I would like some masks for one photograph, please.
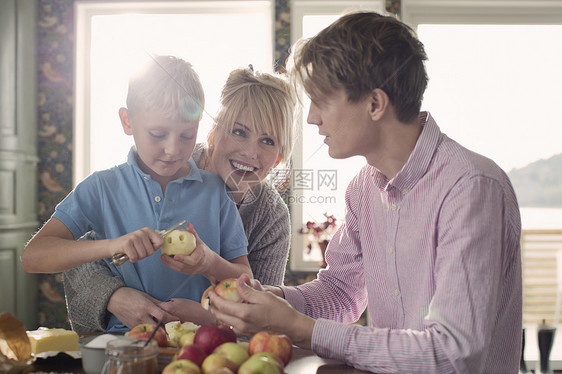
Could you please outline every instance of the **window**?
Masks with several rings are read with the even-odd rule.
[[[346,187],[365,161],[361,156],[343,160],[337,160],[330,158],[316,127],[306,123],[309,102],[306,96],[302,94],[303,112],[298,116],[297,131],[297,142],[294,150],[292,192],[290,199],[292,239],[290,265],[293,271],[317,271],[322,261],[322,254],[319,243],[309,235],[298,233],[308,221],[320,223],[326,220],[325,214],[332,215],[338,220],[343,219],[345,208],[344,197]],[[291,31],[293,43],[301,37],[310,37],[330,24],[345,12],[360,9],[384,12],[384,1],[304,1],[294,0],[292,4]]]
[[[429,56],[427,67],[430,80],[422,107],[431,111],[442,131],[465,146],[494,160],[510,175],[528,164],[562,155],[562,148],[559,140],[562,136],[562,126],[557,108],[562,100],[560,88],[562,84],[562,52],[556,47],[562,43],[562,1],[539,2],[535,1],[448,1],[402,0],[402,13],[404,21],[416,28]],[[531,368],[539,357],[536,326],[543,319],[552,322],[554,316],[557,287],[557,276],[556,253],[561,250],[558,236],[562,227],[562,206],[532,206],[523,202],[523,191],[512,178],[520,202],[523,228],[522,241],[523,273],[523,321],[526,332],[525,359]],[[561,367],[561,339],[555,338],[550,368],[557,369]],[[556,173],[547,172],[548,176],[559,175],[559,168]],[[548,194],[545,188],[541,194]]]
[[[75,185],[93,171],[108,168],[126,161],[126,155],[134,140],[123,133],[118,116],[118,109],[125,104],[128,76],[153,54],[169,54],[183,58],[192,63],[200,77],[206,94],[206,109],[198,132],[198,141],[204,141],[218,107],[221,88],[231,70],[251,64],[259,71],[273,72],[273,24],[274,8],[272,0],[220,1],[192,1],[170,2],[148,1],[79,1],[75,2],[76,32],[76,77],[74,179]]]

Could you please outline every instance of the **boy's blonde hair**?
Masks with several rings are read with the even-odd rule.
[[[291,86],[285,78],[278,74],[272,74],[256,72],[250,67],[237,69],[231,72],[222,90],[220,108],[208,136],[208,143],[212,144],[214,136],[217,131],[224,131],[231,133],[235,122],[243,110],[247,110],[250,119],[256,128],[252,130],[260,133],[266,133],[275,137],[278,143],[280,155],[280,162],[287,163],[291,155],[293,144],[294,113],[296,100]]]
[[[198,75],[188,61],[172,56],[153,56],[140,72],[130,77],[126,104],[130,115],[132,116],[143,111],[154,111],[164,114],[165,118],[189,121],[199,121],[203,115],[205,101],[204,92]]]
[[[308,93],[320,98],[340,89],[345,89],[349,102],[357,102],[378,87],[387,94],[394,107],[399,120],[405,122],[416,119],[419,113],[423,96],[428,80],[424,63],[427,59],[423,44],[419,41],[411,28],[394,17],[381,15],[373,12],[353,12],[343,16],[310,39],[303,39],[294,45],[288,62],[291,79],[296,86],[303,86]]]

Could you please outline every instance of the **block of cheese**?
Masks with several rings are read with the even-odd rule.
[[[33,354],[37,354],[42,352],[55,351],[59,352],[66,351],[75,351],[79,350],[78,340],[78,336],[76,332],[59,328],[49,329],[42,328],[32,331],[28,331],[27,334],[30,341]]]

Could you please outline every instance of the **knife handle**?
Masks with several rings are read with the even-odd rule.
[[[119,252],[121,253],[117,253],[112,256],[112,264],[116,266],[119,266],[126,262],[129,258],[128,257],[125,253]],[[170,231],[174,230],[172,229],[173,230],[169,230],[163,231],[164,230],[157,231],[163,239]]]

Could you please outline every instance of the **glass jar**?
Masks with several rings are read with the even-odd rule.
[[[104,374],[158,374],[158,364],[157,360],[158,348],[156,341],[152,340],[145,346],[146,341],[128,337],[118,338],[107,343],[105,354],[106,360],[102,372]]]

